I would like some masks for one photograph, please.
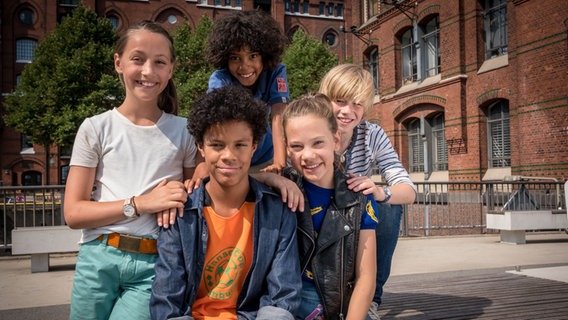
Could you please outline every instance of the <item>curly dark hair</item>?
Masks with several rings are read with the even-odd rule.
[[[267,105],[259,99],[256,99],[252,96],[240,86],[225,86],[211,91],[200,96],[194,103],[190,111],[187,122],[188,129],[199,145],[203,145],[205,132],[211,127],[215,125],[233,121],[243,121],[249,124],[253,133],[253,142],[257,144],[266,132],[267,128]]]
[[[259,52],[262,57],[264,66],[268,70],[274,70],[280,62],[288,40],[281,30],[276,20],[266,13],[260,10],[250,10],[248,11],[235,11],[220,18],[215,21],[211,32],[208,38],[207,55],[207,59],[211,65],[218,69],[226,68],[231,53],[239,50],[248,45],[253,52]]]

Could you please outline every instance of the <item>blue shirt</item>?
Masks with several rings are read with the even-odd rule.
[[[283,103],[288,104],[290,100],[289,88],[287,82],[286,67],[280,63],[275,70],[269,71],[264,69],[257,81],[257,88],[254,97],[268,103],[268,119],[270,119],[270,106],[277,103]],[[267,132],[264,137],[260,140],[256,150],[251,160],[251,167],[268,161],[273,158],[273,152],[272,134],[270,121],[267,121]],[[241,85],[239,81],[233,77],[228,69],[225,68],[214,71],[209,80],[208,92],[214,89],[230,85]]]

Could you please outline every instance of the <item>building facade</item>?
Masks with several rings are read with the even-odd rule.
[[[354,30],[362,39],[353,50],[355,62],[365,64],[373,74],[378,89],[374,108],[368,118],[378,123],[385,129],[414,181],[484,181],[510,179],[539,179],[565,181],[568,177],[568,8],[563,0],[459,0],[377,1],[361,1],[360,24]]]
[[[194,28],[203,14],[213,18],[231,11],[258,8],[269,12],[278,22],[289,37],[298,29],[329,44],[340,60],[364,65],[373,75],[377,89],[374,108],[366,117],[384,128],[414,181],[478,181],[501,180],[511,176],[566,180],[568,176],[568,9],[565,0],[343,0],[104,0],[81,0],[84,5],[93,9],[99,16],[108,18],[119,31],[142,18],[157,21],[170,29],[186,21]],[[33,48],[78,4],[79,0],[13,0],[0,2],[0,63],[2,96],[12,92],[24,67],[33,60]],[[62,184],[67,170],[68,156],[53,146],[48,159],[42,147],[30,144],[26,138],[0,122],[0,185]],[[46,182],[46,167],[50,171]]]
[[[328,0],[324,2],[304,0],[300,1],[292,0],[144,0],[58,0],[51,1],[34,0],[13,0],[0,2],[0,18],[1,51],[0,64],[2,97],[12,92],[24,67],[33,60],[34,49],[52,29],[81,2],[85,6],[90,8],[102,17],[107,17],[118,31],[124,30],[131,24],[144,19],[157,21],[170,30],[185,22],[195,28],[203,14],[213,18],[227,13],[233,10],[247,10],[259,8],[271,14],[279,23],[286,34],[292,36],[296,30],[301,29],[308,34],[329,44],[341,61],[351,56],[352,36],[341,32],[345,25],[353,25],[351,18],[352,5],[350,0]],[[69,152],[60,150],[54,146],[47,154],[42,146],[31,144],[25,136],[6,126],[0,118],[0,184],[5,186],[55,184],[63,184],[68,170]],[[0,116],[5,113],[3,105],[0,109]]]

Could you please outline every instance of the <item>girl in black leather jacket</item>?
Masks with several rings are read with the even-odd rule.
[[[375,228],[377,224],[377,205],[372,195],[368,196],[349,190],[346,183],[346,175],[336,168],[336,153],[339,147],[338,125],[332,111],[331,101],[324,94],[308,94],[292,102],[283,113],[283,124],[287,153],[293,167],[284,169],[283,174],[295,181],[304,193],[307,203],[303,212],[298,213],[298,241],[303,280],[302,301],[299,312],[295,315],[297,319],[366,319],[375,289],[376,257]]]

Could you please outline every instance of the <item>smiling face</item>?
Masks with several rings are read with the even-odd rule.
[[[355,127],[362,121],[365,109],[363,105],[352,100],[346,100],[338,99],[332,102],[334,115],[335,115],[338,125],[338,127],[342,134],[346,134],[350,138]]]
[[[149,102],[156,103],[160,94],[167,85],[169,80],[172,76],[173,66],[172,55],[170,43],[163,35],[142,29],[140,30],[132,31],[121,55],[115,54],[114,58],[116,71],[118,72],[125,87],[127,99],[135,99],[141,102]]]
[[[318,186],[325,188],[333,188],[333,181],[335,152],[339,147],[339,133],[333,134],[326,119],[317,116],[313,114],[308,114],[303,116],[293,117],[287,120],[285,128],[287,144],[287,152],[293,166],[308,181]]]
[[[237,51],[232,52],[229,58],[228,65],[229,72],[234,77],[245,87],[253,87],[263,70],[263,64],[262,57],[259,52],[252,52],[248,46],[246,46]]]
[[[203,145],[198,146],[208,168],[212,183],[216,183],[224,188],[238,186],[242,183],[248,183],[248,174],[251,158],[257,146],[253,143],[253,135],[251,127],[245,121],[233,121],[209,127],[205,133],[203,139]]]

